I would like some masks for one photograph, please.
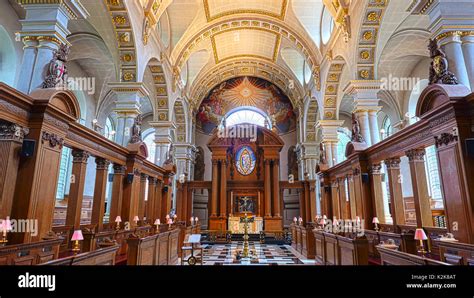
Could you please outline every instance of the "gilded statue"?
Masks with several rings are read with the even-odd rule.
[[[458,80],[453,73],[448,70],[448,61],[444,52],[440,47],[436,39],[431,39],[429,44],[430,56],[432,59],[430,70],[430,84],[440,84],[455,85],[459,84]]]

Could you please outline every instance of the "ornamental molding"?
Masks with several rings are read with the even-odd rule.
[[[60,137],[53,133],[49,133],[45,131],[43,131],[41,141],[43,145],[46,142],[48,142],[50,147],[53,148],[59,147],[61,150],[64,144],[64,139]]]

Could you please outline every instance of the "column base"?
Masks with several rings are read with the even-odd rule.
[[[227,229],[227,220],[224,218],[214,217],[210,217],[209,222],[209,230],[226,231]]]
[[[267,232],[279,232],[283,230],[282,220],[281,218],[277,218],[273,217],[275,218],[265,218],[264,225],[264,231]]]

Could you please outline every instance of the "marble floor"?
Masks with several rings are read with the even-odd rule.
[[[243,250],[243,242],[233,242],[228,244],[221,244],[207,245],[204,251],[204,265],[256,265],[254,266],[263,265],[314,265],[314,260],[307,260],[290,246],[282,245],[261,244],[258,242],[250,242],[249,249],[255,257],[248,259],[238,260],[235,253]]]

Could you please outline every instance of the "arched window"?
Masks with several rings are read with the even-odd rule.
[[[335,26],[334,20],[329,10],[325,8],[324,9],[322,14],[321,23],[321,35],[323,45],[328,43],[330,39]]]
[[[229,127],[234,125],[246,123],[247,124],[252,124],[263,127],[271,128],[271,123],[265,113],[255,108],[249,107],[243,107],[230,112],[225,118],[225,126]]]
[[[338,131],[338,135],[339,141],[337,145],[337,158],[335,162],[336,163],[342,162],[346,160],[345,152],[347,144],[351,141],[351,136],[350,138],[349,132],[344,129],[345,130],[340,130]]]
[[[386,116],[382,123],[382,128],[380,132],[381,134],[382,140],[387,138],[388,137],[392,134],[392,127],[390,118],[387,116]]]
[[[113,120],[108,117],[107,117],[104,129],[104,136],[108,139],[112,141],[115,141],[115,136],[116,132],[115,132]]]
[[[155,161],[155,151],[156,147],[155,140],[155,133],[154,129],[147,129],[143,134],[143,141],[146,145],[148,150],[148,156],[147,160],[154,163]]]

